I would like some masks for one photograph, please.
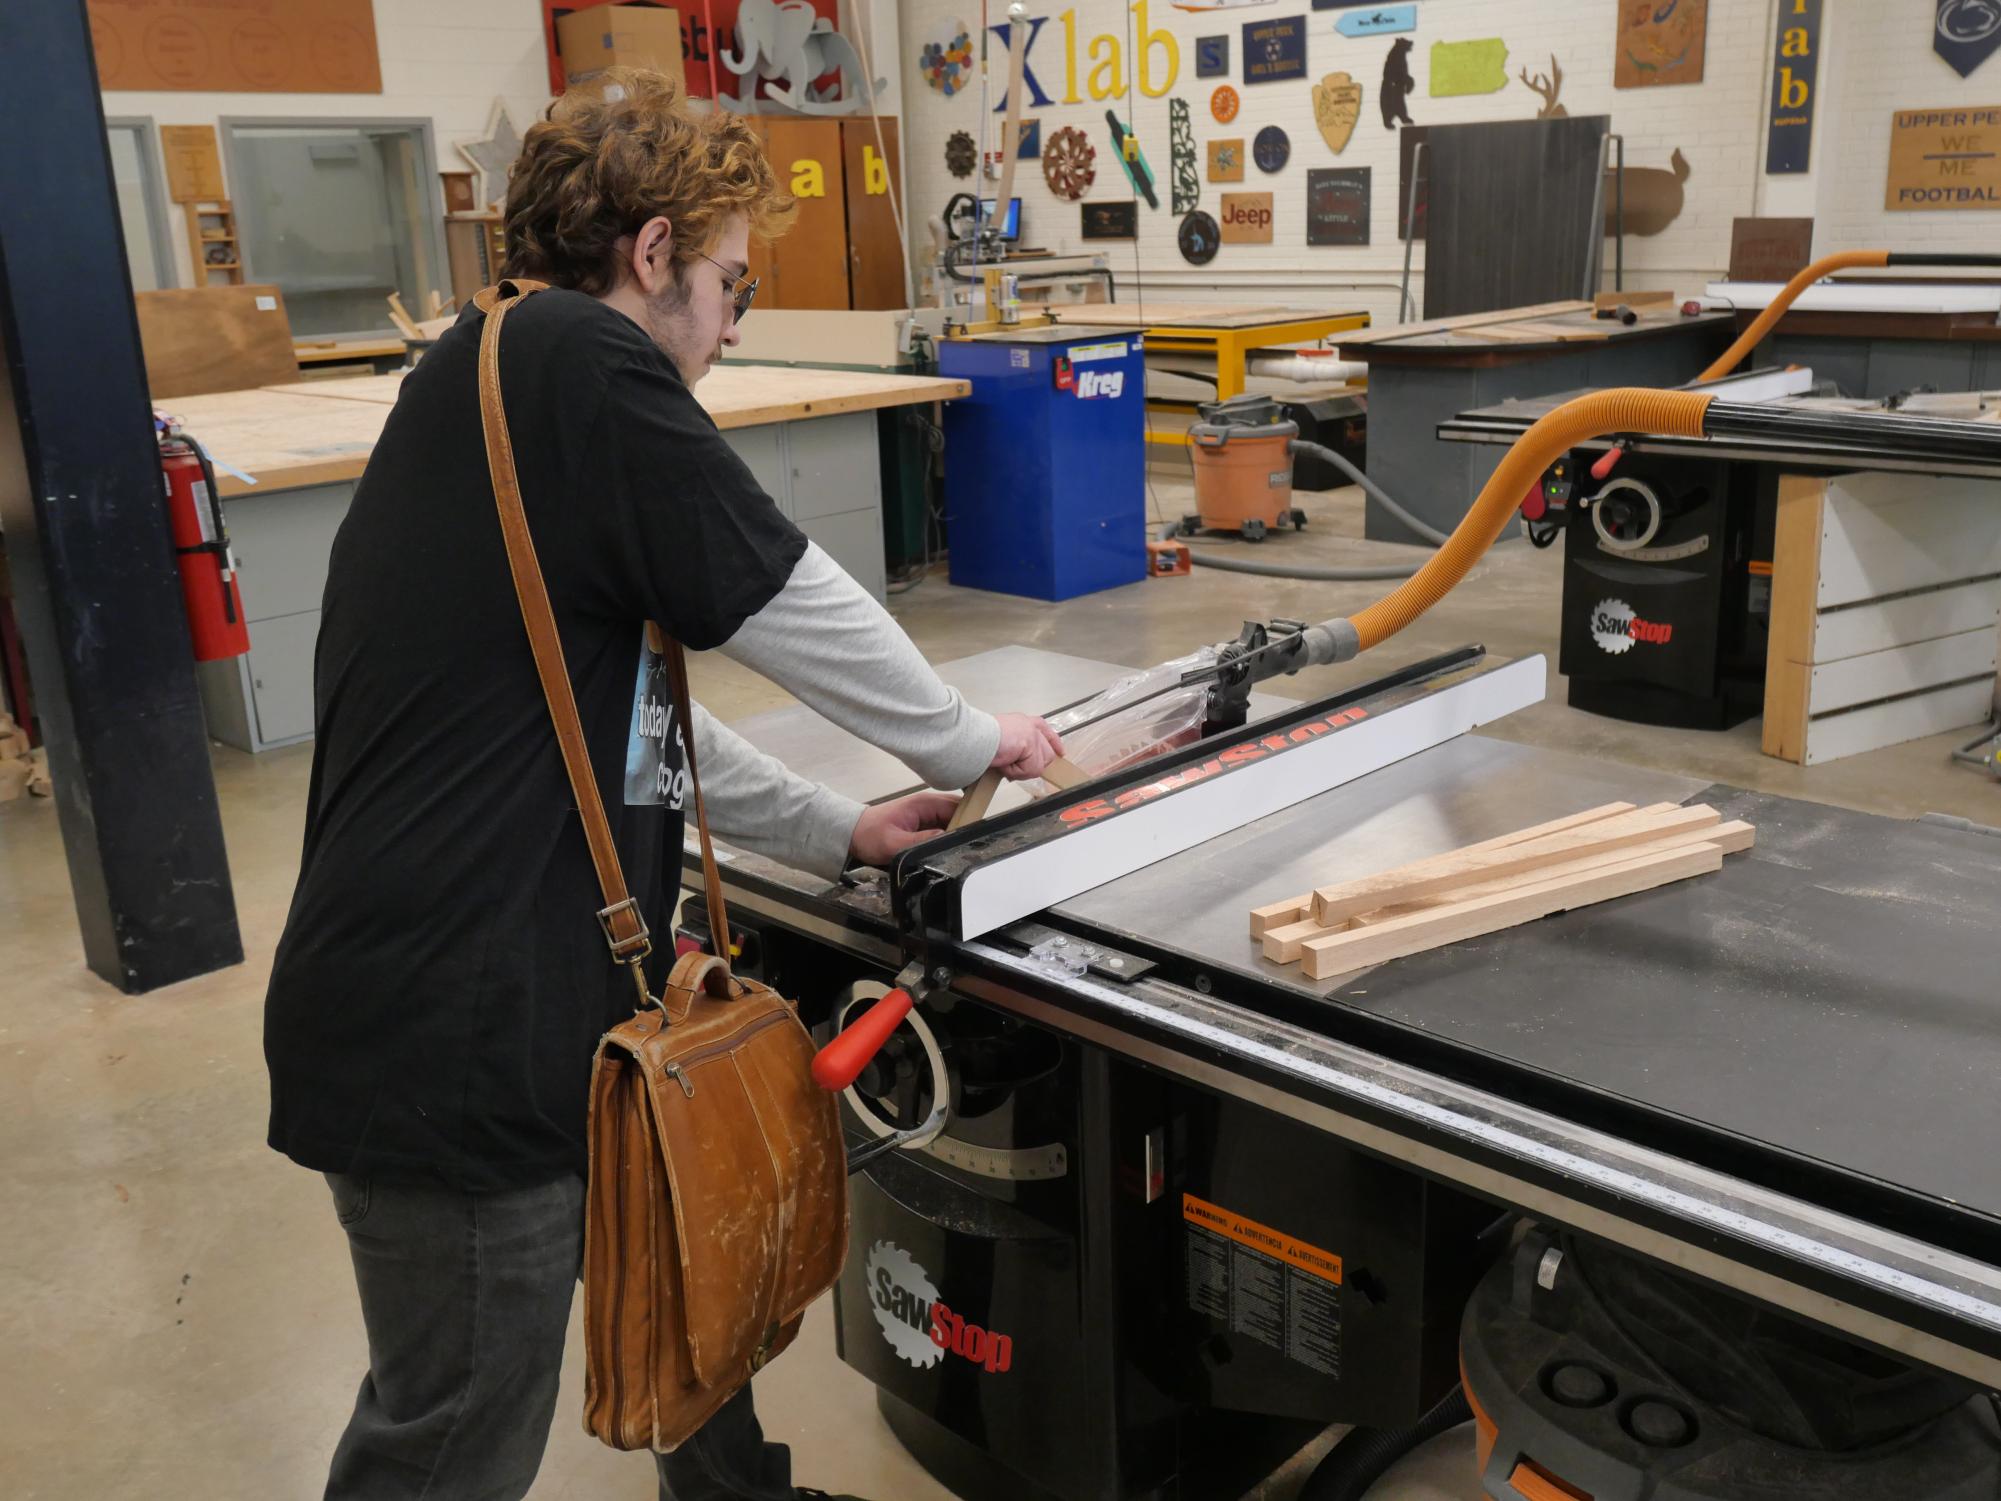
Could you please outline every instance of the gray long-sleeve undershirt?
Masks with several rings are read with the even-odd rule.
[[[721,647],[723,654],[770,679],[843,729],[896,756],[931,787],[956,788],[971,784],[991,763],[999,745],[999,724],[943,683],[890,615],[819,547],[810,543],[783,590]],[[797,774],[754,747],[695,704],[693,730],[704,799],[713,831],[741,848],[832,879],[845,863],[862,804]]]

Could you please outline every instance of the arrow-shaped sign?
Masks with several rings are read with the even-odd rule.
[[[1364,37],[1414,31],[1416,24],[1415,4],[1376,5],[1346,11],[1337,19],[1336,28],[1343,36]]]

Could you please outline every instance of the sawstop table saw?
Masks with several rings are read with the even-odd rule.
[[[1367,1469],[1332,1473],[1354,1447],[1477,1417],[1485,1492],[1521,1498],[1972,1497],[1996,1494],[2001,1438],[1985,1393],[2001,1384],[2001,1011],[2001,837],[1772,797],[1468,733],[1543,694],[1544,660],[1498,665],[1473,647],[1313,703],[1248,696],[1249,725],[971,825],[831,886],[742,851],[723,852],[739,964],[792,994],[825,1039],[897,984],[918,1004],[846,1093],[854,1182],[851,1250],[836,1302],[842,1358],[878,1384],[883,1414],[904,1443],[958,1494],[1077,1500],[1239,1496],[1329,1422],[1374,1429],[1338,1445],[1306,1496],[1360,1496]],[[1251,906],[1615,800],[1705,802],[1757,826],[1757,846],[1718,872],[1317,983],[1262,958],[1245,920]],[[878,799],[908,785],[902,766],[797,707],[735,726],[762,749],[854,796]],[[1069,703],[1121,675],[1110,665],[1014,646],[948,664],[942,675],[990,709]]]

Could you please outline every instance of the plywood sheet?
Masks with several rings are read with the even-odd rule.
[[[380,435],[403,379],[401,372],[341,381],[283,382],[256,389],[174,399],[170,408],[220,459],[255,476],[257,487],[219,475],[220,490],[227,495],[357,478]],[[722,430],[961,397],[970,393],[970,384],[962,380],[778,367],[718,366],[696,388],[697,398]]]
[[[218,488],[225,497],[359,478],[386,422],[390,406],[369,402],[335,400],[268,390],[213,393],[174,400],[168,408],[218,461]],[[251,475],[258,483],[250,485],[221,470],[221,464]]]
[[[202,393],[249,389],[298,379],[298,367],[282,296],[274,285],[247,284],[239,286],[138,292],[135,297],[149,388],[154,401]]]
[[[379,375],[333,379],[326,378],[279,384],[262,388],[275,393],[392,405],[398,399],[404,372],[398,371]]]
[[[699,383],[694,394],[719,427],[725,430],[764,423],[958,398],[970,394],[970,383],[963,380],[765,366],[718,365]]]

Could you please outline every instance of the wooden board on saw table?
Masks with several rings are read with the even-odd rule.
[[[1327,888],[1307,896],[1253,909],[1252,925],[1266,959],[1278,963],[1303,962],[1308,977],[1321,979],[1615,895],[1625,894],[1713,867],[1706,862],[1751,847],[1755,831],[1745,822],[1724,823],[1706,806],[1611,804]],[[1680,857],[1696,851],[1695,863]]]

